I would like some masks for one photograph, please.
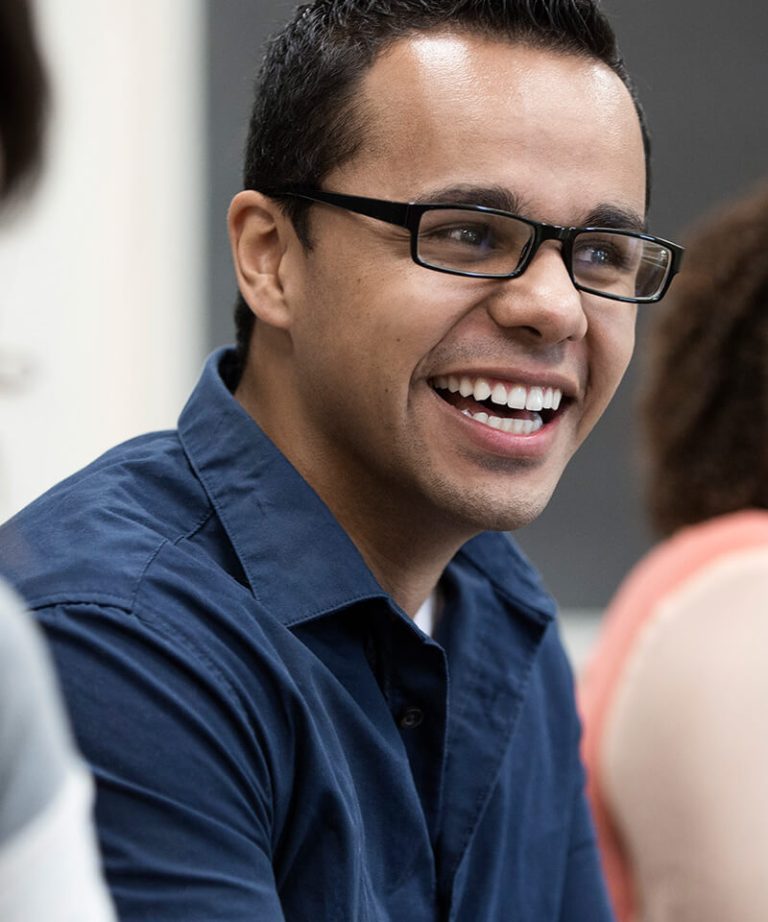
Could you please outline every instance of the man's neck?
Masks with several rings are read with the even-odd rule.
[[[369,494],[359,503],[339,504],[337,495],[323,489],[323,485],[312,484],[357,548],[380,585],[409,616],[413,617],[419,608],[435,589],[447,565],[462,545],[478,532],[469,533],[466,526],[460,527],[455,523],[430,517],[425,509],[418,515],[418,497],[400,519],[395,515],[389,495]]]
[[[317,456],[333,459],[333,450],[322,452],[315,443],[313,452],[291,451],[292,442],[284,444],[285,427],[280,421],[296,415],[287,411],[278,411],[280,394],[271,390],[269,374],[258,390],[254,377],[246,371],[234,395],[304,478],[320,496],[354,544],[382,587],[411,618],[435,588],[447,564],[461,546],[474,534],[465,524],[444,519],[415,492],[408,501],[401,492],[386,488],[386,484],[374,489],[363,467],[360,470],[346,468],[341,472],[332,462],[317,464]],[[393,492],[400,492],[398,505],[393,505]],[[281,380],[279,375],[272,375],[272,379]]]

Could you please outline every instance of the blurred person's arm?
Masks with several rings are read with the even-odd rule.
[[[108,922],[114,918],[100,873],[98,855],[90,814],[93,797],[93,783],[74,748],[61,707],[49,660],[38,632],[14,595],[0,584],[0,918],[5,922]]]
[[[768,606],[768,549],[758,548],[727,555],[694,576],[658,605],[632,650],[607,716],[600,752],[600,772],[609,811],[626,848],[636,884],[637,922],[761,922],[768,918],[768,878],[764,861],[768,848]]]

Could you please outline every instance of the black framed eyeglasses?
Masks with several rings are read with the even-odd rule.
[[[562,257],[575,289],[622,302],[651,303],[661,299],[679,269],[684,249],[675,243],[637,231],[600,227],[564,227],[542,223],[504,211],[479,205],[444,203],[403,203],[299,187],[278,194],[333,206],[407,229],[411,235],[411,256],[415,263],[428,269],[460,276],[488,279],[512,279],[521,275],[530,264],[544,240],[559,240],[562,244]]]

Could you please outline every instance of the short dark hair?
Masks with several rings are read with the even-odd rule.
[[[749,195],[709,216],[691,238],[682,269],[652,328],[649,349],[649,376],[642,403],[648,455],[648,504],[653,524],[662,535],[668,535],[682,527],[746,508],[768,508],[768,261],[768,182],[751,191]]]
[[[42,155],[44,119],[47,100],[47,81],[35,38],[30,8],[25,0],[1,0],[0,5],[0,200],[7,198],[39,167]]]
[[[358,104],[358,85],[379,54],[396,41],[418,32],[458,31],[599,60],[611,68],[628,88],[639,116],[648,164],[651,150],[645,118],[618,49],[615,34],[595,0],[316,0],[298,8],[291,22],[270,40],[258,79],[245,156],[243,185],[280,200],[280,192],[291,186],[319,186],[326,175],[356,154],[366,125]],[[238,360],[243,367],[255,319],[241,295],[235,308]],[[303,243],[307,246],[306,201],[285,198],[280,201]]]

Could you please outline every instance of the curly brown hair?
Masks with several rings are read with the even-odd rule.
[[[763,182],[745,197],[713,213],[696,228],[690,238],[683,268],[652,329],[649,354],[650,373],[641,404],[649,457],[648,501],[651,520],[660,533],[667,536],[681,527],[745,508],[768,508],[768,182]]]

